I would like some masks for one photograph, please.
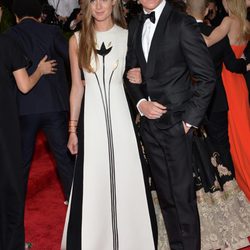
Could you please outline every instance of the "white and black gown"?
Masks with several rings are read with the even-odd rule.
[[[141,163],[136,137],[123,85],[123,77],[125,66],[125,60],[127,48],[127,31],[115,25],[110,30],[103,32],[96,32],[98,59],[97,64],[93,59],[91,65],[96,72],[90,73],[83,69],[85,80],[85,93],[83,107],[83,124],[78,126],[84,126],[83,133],[79,134],[78,138],[83,138],[83,147],[79,146],[78,164],[76,166],[70,201],[66,219],[62,244],[62,249],[75,250],[155,250],[154,244]],[[75,33],[77,39],[79,42],[79,33]]]

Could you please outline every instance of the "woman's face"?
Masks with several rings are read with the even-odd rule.
[[[250,0],[246,0],[246,7],[249,8],[250,6]]]
[[[109,21],[111,18],[113,7],[115,3],[115,0],[90,0],[91,11],[92,15],[96,22],[102,22]]]

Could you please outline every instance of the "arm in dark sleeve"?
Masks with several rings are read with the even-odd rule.
[[[230,45],[228,37],[225,37],[223,40],[223,46],[224,56],[223,60],[226,67],[229,71],[236,73],[240,73],[245,74],[246,72],[246,61],[243,59],[236,59],[235,55]]]
[[[144,98],[148,99],[147,98],[144,94],[142,88],[142,84],[134,84],[129,81],[126,76],[128,70],[137,67],[139,67],[135,49],[136,37],[137,31],[139,24],[138,20],[134,19],[130,21],[128,36],[128,44],[126,60],[126,67],[124,75],[125,89],[128,93],[132,100],[135,105],[139,102],[138,101]]]
[[[197,127],[202,120],[204,116],[211,99],[214,88],[215,87],[216,77],[213,63],[209,54],[208,49],[201,35],[197,24],[192,17],[187,16],[184,20],[182,24],[181,31],[181,45],[185,60],[190,71],[191,75],[196,81],[193,95],[188,102],[186,106],[185,112],[183,116],[183,120],[187,123],[191,124]]]
[[[248,41],[248,43],[244,51],[244,54],[246,58],[247,63],[250,63],[250,41]]]

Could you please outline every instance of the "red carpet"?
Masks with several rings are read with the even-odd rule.
[[[26,241],[31,242],[32,244],[32,250],[60,250],[60,245],[63,228],[65,214],[66,212],[66,207],[63,202],[64,202],[62,191],[56,173],[53,160],[49,153],[44,135],[40,134],[37,141],[35,154],[30,175],[25,214],[26,236]],[[243,250],[250,250],[249,246]]]
[[[64,204],[64,198],[58,179],[52,158],[49,153],[46,142],[43,135],[39,135],[36,146],[36,150],[30,174],[27,198],[25,214],[26,237],[26,241],[32,243],[32,250],[59,250],[63,228],[64,220],[66,211],[66,207]]]

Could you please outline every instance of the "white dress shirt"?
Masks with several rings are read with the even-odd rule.
[[[154,33],[159,20],[161,14],[164,8],[166,3],[165,0],[161,0],[163,1],[153,10],[151,10],[155,12],[155,23],[152,23],[148,18],[144,23],[144,24],[142,32],[142,45],[144,56],[146,61],[148,60],[148,56],[150,49],[151,44]],[[147,99],[142,99],[140,100],[139,100],[136,106],[141,116],[143,116],[143,114],[138,108],[140,103]],[[144,9],[143,10],[145,14],[149,14]],[[150,100],[150,97],[148,97],[148,100]]]
[[[150,49],[151,44],[154,33],[159,20],[161,14],[165,6],[166,2],[163,0],[162,1],[154,10],[151,10],[155,12],[155,23],[152,23],[149,18],[144,23],[142,34],[142,46],[144,54],[146,61],[148,60],[148,56]],[[149,14],[144,10],[143,10],[145,14]]]

